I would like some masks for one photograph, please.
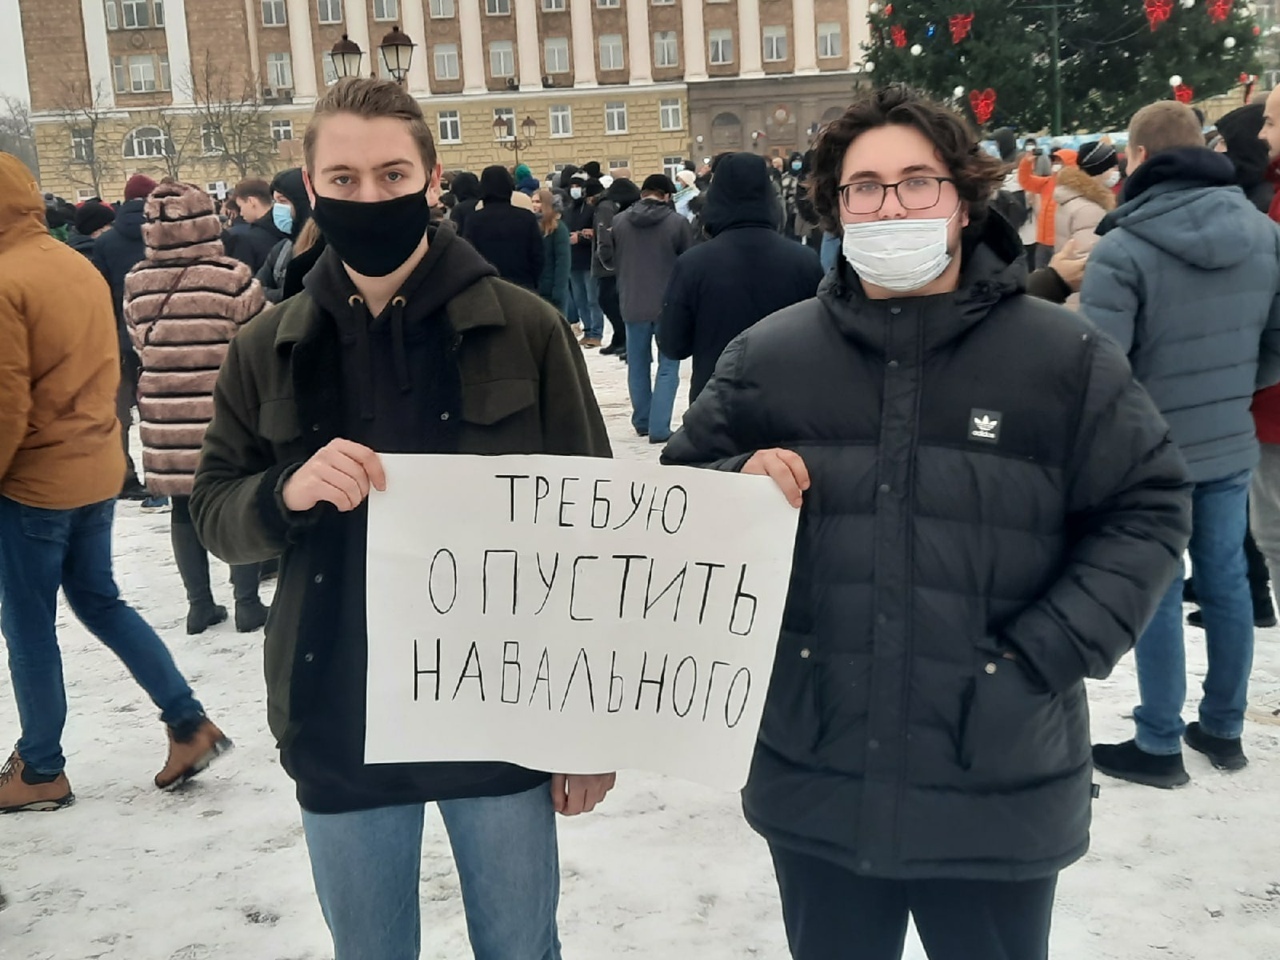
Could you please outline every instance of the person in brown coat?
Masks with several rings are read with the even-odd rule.
[[[225,255],[213,200],[200,189],[185,183],[162,183],[147,200],[142,231],[148,254],[125,278],[124,313],[143,367],[138,390],[144,465],[151,493],[173,497],[171,532],[174,555],[188,597],[187,633],[196,634],[227,619],[227,610],[213,601],[208,555],[191,522],[189,502],[204,435],[213,415],[213,390],[229,344],[241,326],[264,309],[264,293],[247,265]],[[268,612],[258,596],[259,568],[257,564],[232,566],[236,629],[249,633],[264,626]]]
[[[153,782],[162,789],[170,789],[198,773],[232,744],[210,720],[158,634],[121,596],[112,572],[112,524],[126,466],[115,402],[120,375],[120,354],[110,287],[86,258],[49,235],[34,175],[14,156],[0,151],[0,620],[21,730],[14,752],[0,770],[0,813],[61,809],[74,801],[61,742],[68,712],[57,620],[60,588],[74,616],[122,661],[159,710],[169,736],[168,762]]]

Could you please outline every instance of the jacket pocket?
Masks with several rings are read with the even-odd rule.
[[[963,696],[957,733],[958,761],[974,786],[996,788],[1030,783],[1063,775],[1078,766],[1061,696],[1043,690],[1017,662],[987,651],[978,651],[974,675]]]
[[[780,637],[768,693],[761,723],[760,740],[779,754],[794,760],[811,759],[815,747],[822,737],[821,716],[818,702],[817,665],[811,649],[811,637],[784,631]]]
[[[534,381],[525,379],[505,379],[473,384],[464,384],[462,390],[462,417],[466,422],[483,426],[494,425],[517,413],[534,405],[537,401],[537,385]]]

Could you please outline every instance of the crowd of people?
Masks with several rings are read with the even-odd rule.
[[[304,141],[305,166],[241,184],[220,204],[191,185],[133,176],[118,207],[86,201],[66,225],[17,159],[0,153],[0,614],[22,734],[0,778],[0,812],[57,809],[73,802],[60,742],[67,706],[56,634],[56,594],[122,660],[162,713],[170,754],[155,784],[167,790],[198,774],[232,744],[207,716],[158,636],[121,598],[112,577],[111,528],[116,497],[171,503],[172,544],[195,635],[229,618],[212,591],[209,553],[230,564],[236,630],[266,630],[268,720],[297,791],[318,896],[340,960],[416,957],[422,805],[437,802],[451,834],[477,960],[558,959],[555,816],[589,812],[615,787],[614,775],[528,770],[506,763],[365,765],[365,498],[386,484],[378,453],[611,455],[583,351],[624,358],[635,434],[663,447],[662,462],[771,477],[801,515],[791,587],[744,811],[773,854],[790,948],[796,960],[900,957],[909,913],[931,958],[1046,958],[1057,875],[1086,852],[1095,772],[1159,788],[1187,783],[1183,744],[1230,773],[1248,764],[1242,741],[1255,626],[1276,624],[1266,573],[1280,574],[1280,91],[1229,114],[1210,132],[1188,106],[1165,100],[1137,112],[1124,151],[1101,139],[1069,152],[999,130],[993,157],[956,112],[900,85],[862,95],[800,155],[724,154],[706,166],[639,177],[589,161],[538,181],[526,165],[444,173],[419,105],[394,82],[344,79],[319,99]],[[1090,744],[1086,688],[1135,647],[1140,699],[1132,741]],[[1210,658],[1197,720],[1187,725],[1183,598],[1193,591]],[[672,433],[681,362],[692,357],[691,409]],[[257,589],[282,555],[270,618]],[[141,417],[142,471],[128,454],[133,407]]]

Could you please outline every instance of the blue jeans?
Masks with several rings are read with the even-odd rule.
[[[561,960],[556,917],[559,893],[558,848],[550,788],[545,784],[512,796],[442,801],[438,804],[454,854],[472,948],[476,960]],[[425,805],[414,804],[337,814],[301,813],[318,899],[335,944],[335,960],[418,960],[421,936],[419,887]]]
[[[1208,668],[1199,713],[1201,727],[1212,736],[1233,739],[1242,735],[1254,641],[1253,611],[1244,548],[1250,475],[1249,471],[1219,481],[1197,484],[1193,494],[1193,529],[1189,550],[1195,575],[1196,596],[1202,609],[1207,637]],[[1135,710],[1137,746],[1151,755],[1173,755],[1181,752],[1181,738],[1185,729],[1181,714],[1186,698],[1186,671],[1183,629],[1183,575],[1180,571],[1159,605],[1155,617],[1136,645],[1136,657],[1141,703]]]
[[[56,632],[57,594],[60,585],[70,607],[87,629],[116,654],[161,711],[161,719],[171,725],[200,716],[203,711],[163,642],[141,616],[122,600],[112,574],[112,526],[115,500],[75,509],[57,510],[30,507],[0,496],[0,629],[7,643],[9,667],[22,730],[17,748],[25,764],[40,774],[57,774],[66,766],[60,743],[68,709]]]
[[[582,325],[584,338],[601,339],[603,335],[604,323],[604,314],[598,300],[598,279],[592,276],[589,270],[571,270],[570,278],[571,301],[573,305],[569,319],[571,323],[576,322]]]
[[[653,371],[653,357],[656,334],[656,323],[625,323],[629,393],[633,408],[632,423],[636,430],[649,435],[651,442],[658,443],[665,442],[672,436],[671,421],[679,380],[680,363],[665,356],[658,351],[656,380]]]

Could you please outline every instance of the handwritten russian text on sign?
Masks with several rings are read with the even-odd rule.
[[[593,773],[636,767],[737,790],[745,781],[766,694],[787,590],[798,514],[768,479],[640,463],[580,458],[384,455],[388,492],[371,494],[368,531],[368,694],[366,763],[499,759],[550,772]]]

